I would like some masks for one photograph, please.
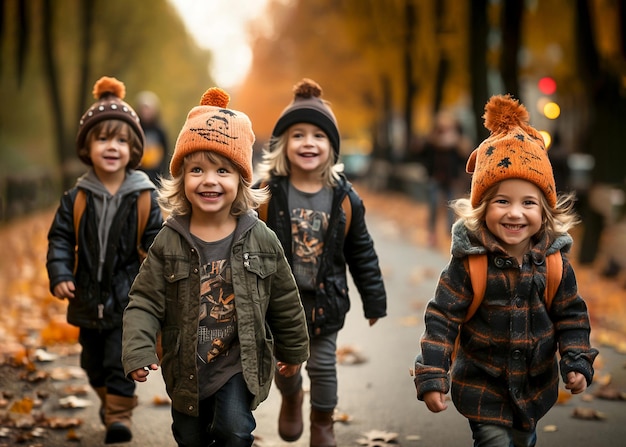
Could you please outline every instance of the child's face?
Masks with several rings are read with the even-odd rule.
[[[184,191],[194,213],[208,213],[212,214],[221,213],[230,214],[231,207],[237,196],[240,180],[240,173],[227,159],[202,151],[191,154],[185,158],[183,166],[184,184]]]
[[[519,256],[525,254],[530,247],[532,237],[541,230],[543,213],[541,198],[542,192],[537,186],[525,180],[517,179],[508,179],[500,183],[494,196],[487,204],[485,219],[487,228],[492,232],[511,256]]]
[[[303,123],[298,123],[291,126],[287,131],[287,157],[290,163],[292,173],[302,172],[309,173],[323,170],[331,154],[331,145],[327,135],[323,130],[313,124]]]
[[[114,132],[108,132],[106,127],[102,127],[100,131],[92,136],[89,142],[89,154],[94,169],[99,176],[104,175],[113,175],[125,171],[129,163],[130,157],[130,149],[128,129]]]

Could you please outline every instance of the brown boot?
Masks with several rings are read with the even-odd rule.
[[[293,442],[299,439],[303,431],[303,427],[302,406],[304,393],[301,388],[299,391],[291,395],[283,395],[279,416],[278,427],[279,435],[284,441]]]
[[[110,394],[106,394],[106,401],[105,423],[107,430],[105,440],[105,444],[128,442],[132,440],[131,423],[132,410],[137,406],[137,396],[127,397]]]
[[[95,391],[99,398],[101,403],[99,411],[99,416],[102,423],[103,424],[105,424],[105,414],[106,400],[106,396],[107,392],[106,387],[93,387],[94,391]]]
[[[318,411],[312,408],[310,418],[311,426],[310,447],[336,447],[336,442],[333,429],[333,411],[327,412]]]

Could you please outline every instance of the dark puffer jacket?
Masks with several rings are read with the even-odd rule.
[[[343,175],[338,184],[333,190],[332,206],[317,278],[317,284],[313,317],[307,315],[311,336],[335,332],[343,327],[346,315],[350,308],[350,302],[348,293],[347,272],[348,267],[361,298],[365,319],[386,317],[386,294],[378,259],[373,242],[366,225],[364,203]],[[292,239],[290,215],[288,207],[288,177],[276,177],[267,182],[272,196],[268,206],[267,224],[278,235],[289,262],[293,269]],[[351,205],[351,222],[349,231],[345,234],[346,216],[341,204],[347,194]]]
[[[80,223],[78,235],[78,257],[75,261],[75,252],[76,240],[73,217],[73,208],[78,189],[75,187],[64,193],[48,234],[49,244],[47,258],[47,265],[51,292],[59,282],[72,281],[76,284],[75,298],[70,300],[67,313],[67,319],[70,324],[89,329],[109,329],[121,326],[123,312],[128,302],[128,293],[132,283],[139,270],[140,262],[137,247],[137,200],[141,190],[129,193],[122,198],[109,231],[101,280],[97,279],[100,250],[98,240],[98,226],[93,195],[91,191],[86,190],[86,207]],[[140,244],[145,250],[149,248],[162,225],[162,213],[156,201],[156,192],[152,190],[152,202],[149,218]]]

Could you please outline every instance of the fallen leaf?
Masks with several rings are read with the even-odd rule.
[[[337,356],[337,360],[339,364],[343,364],[350,365],[359,364],[367,362],[367,358],[354,346],[344,346],[337,348],[336,352]]]
[[[365,438],[361,438],[356,441],[359,445],[370,447],[382,447],[386,446],[390,444],[397,445],[397,438],[398,434],[396,433],[389,432],[377,430],[371,430],[371,431],[364,433]]]
[[[605,420],[607,416],[603,413],[591,408],[576,407],[572,413],[572,417],[577,419],[590,420]]]

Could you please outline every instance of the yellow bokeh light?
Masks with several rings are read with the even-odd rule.
[[[552,138],[549,132],[544,130],[542,130],[538,132],[542,135],[546,149],[548,149],[550,146],[552,142]]]
[[[549,102],[544,105],[543,112],[546,117],[550,119],[555,119],[559,117],[561,112],[560,109],[559,105],[553,102]]]

